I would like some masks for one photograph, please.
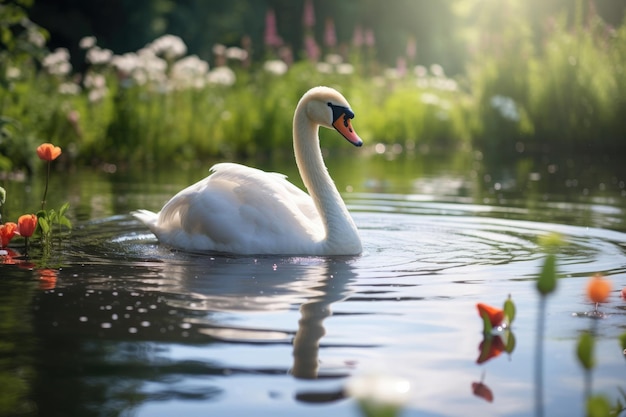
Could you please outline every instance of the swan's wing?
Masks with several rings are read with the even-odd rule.
[[[196,249],[207,248],[219,250],[245,252],[255,251],[259,246],[271,251],[271,246],[282,245],[299,245],[305,242],[309,243],[322,239],[324,231],[319,216],[311,199],[307,194],[287,181],[283,175],[267,172],[237,164],[225,163],[213,166],[211,175],[177,194],[163,208],[159,214],[157,225],[159,238],[177,246]]]

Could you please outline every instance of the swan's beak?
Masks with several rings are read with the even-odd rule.
[[[362,146],[363,142],[354,130],[351,124],[351,120],[354,115],[350,110],[346,109],[346,111],[339,114],[335,119],[332,124],[335,129],[351,143],[356,146]]]

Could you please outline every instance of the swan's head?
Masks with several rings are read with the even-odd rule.
[[[353,128],[351,122],[355,115],[347,101],[338,91],[328,87],[315,87],[308,91],[302,98],[301,103],[306,103],[307,113],[310,120],[322,126],[336,130],[351,143],[356,146],[360,146],[364,143]]]

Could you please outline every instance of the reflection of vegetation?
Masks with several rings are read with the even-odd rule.
[[[30,394],[30,384],[34,376],[31,356],[34,342],[28,311],[34,287],[32,282],[12,279],[3,272],[3,278],[0,282],[0,415],[12,415],[16,416],[25,415],[32,412],[33,405],[27,401]]]

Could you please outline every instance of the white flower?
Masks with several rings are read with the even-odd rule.
[[[444,70],[442,66],[438,64],[434,64],[430,66],[430,70],[432,74],[436,77],[445,77],[445,75]]]
[[[164,35],[156,39],[146,47],[149,49],[156,55],[164,56],[168,60],[172,60],[182,56],[187,52],[187,47],[180,37],[167,34],[169,35]]]
[[[111,65],[116,69],[122,73],[126,75],[132,74],[134,70],[138,67],[139,63],[139,59],[137,54],[131,52],[121,55],[116,55],[112,57],[111,61]]]
[[[415,65],[414,71],[415,75],[419,78],[423,78],[427,76],[428,75],[428,71],[427,68],[422,65],[417,65],[416,67]]]
[[[263,67],[265,71],[270,73],[274,75],[282,75],[286,73],[288,69],[287,64],[281,60],[276,59],[272,60],[265,61]]]
[[[329,74],[333,72],[333,68],[332,65],[326,62],[319,62],[316,64],[316,68],[318,72],[325,74]]]
[[[58,90],[59,93],[65,95],[77,95],[80,93],[81,89],[79,85],[73,82],[66,82],[59,85]]]
[[[216,56],[220,56],[225,55],[227,49],[225,45],[219,44],[215,44],[212,49],[212,51]]]
[[[31,29],[32,30],[28,30],[27,38],[29,43],[39,48],[41,48],[45,45],[46,41],[45,37],[43,36],[41,32],[37,30]]]
[[[94,103],[100,101],[106,96],[108,92],[108,88],[103,88],[101,89],[94,89],[90,91],[89,90],[88,98],[90,102]]]
[[[328,54],[325,58],[325,62],[326,62],[332,65],[337,65],[342,63],[343,62],[343,58],[340,55],[336,54]]]
[[[19,68],[15,67],[8,67],[6,70],[5,77],[6,75],[7,80],[12,80],[19,79],[21,75],[21,71]]]
[[[89,89],[101,89],[106,88],[106,80],[104,76],[100,74],[90,73],[85,76],[84,83],[85,87]]]
[[[233,70],[225,66],[221,66],[214,69],[209,72],[206,77],[209,84],[217,84],[227,86],[233,85],[236,81],[236,76]]]
[[[189,87],[200,88],[204,87],[207,73],[210,65],[205,61],[202,60],[195,55],[191,55],[180,60],[175,63],[174,64],[171,71],[171,78],[175,88],[180,88],[184,89]]]
[[[354,73],[354,66],[351,64],[347,63],[343,63],[338,65],[337,64],[336,71],[338,74],[346,75],[350,75]]]
[[[86,61],[92,64],[96,65],[107,64],[111,60],[113,56],[113,52],[108,49],[103,49],[99,47],[95,46],[88,50],[86,56]]]
[[[95,46],[96,44],[96,37],[92,36],[87,36],[80,39],[79,43],[79,47],[82,49],[89,49]]]
[[[54,52],[47,55],[42,61],[43,66],[50,74],[54,75],[58,75],[62,76],[71,73],[72,67],[69,61],[70,57],[69,52],[66,48],[57,48]]]
[[[225,54],[227,59],[231,59],[235,60],[242,61],[246,60],[248,56],[248,52],[245,50],[241,48],[237,47],[229,47],[228,49],[227,47]]]

